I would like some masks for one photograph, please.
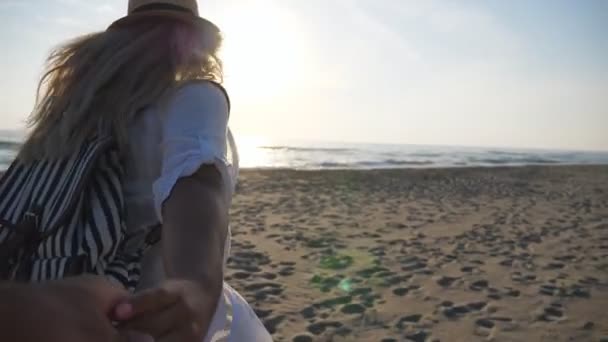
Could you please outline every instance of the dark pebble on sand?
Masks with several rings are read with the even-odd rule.
[[[401,329],[405,327],[406,324],[413,324],[417,323],[421,320],[422,316],[423,315],[417,314],[413,314],[415,315],[411,315],[403,317],[402,317],[396,325],[397,327]]]
[[[405,288],[397,288],[393,290],[393,294],[397,295],[398,296],[405,296],[409,291],[409,289]]]
[[[485,302],[474,302],[467,305],[467,306],[473,310],[474,310],[478,311],[483,309],[483,308],[487,306],[487,303]]]
[[[300,312],[303,317],[308,319],[311,318],[315,317],[315,309],[312,307],[307,307],[300,311]]]
[[[341,312],[347,314],[359,314],[365,312],[366,308],[363,305],[359,304],[349,304],[342,307]]]
[[[563,312],[560,310],[553,307],[548,307],[544,309],[545,313],[545,314],[556,317],[561,317],[563,316]]]
[[[279,275],[284,276],[290,276],[294,274],[294,269],[291,267],[286,267],[282,269],[278,272]]]
[[[302,334],[294,337],[293,336],[292,342],[312,342],[314,341],[313,337],[307,334]]]
[[[337,329],[336,329],[335,333],[340,336],[346,336],[352,333],[352,329],[346,326],[342,326]]]
[[[454,306],[456,307],[451,307],[447,308],[443,311],[444,315],[449,318],[455,318],[470,312],[470,311],[471,310],[464,306]]]
[[[272,315],[273,310],[272,310],[254,309],[255,314],[260,318],[262,319],[268,317],[271,313]]]
[[[595,326],[594,322],[588,321],[590,322],[586,322],[583,327],[584,330],[592,330]]]
[[[443,301],[440,305],[444,307],[451,307],[455,304],[453,302],[449,301]]]
[[[266,288],[281,289],[282,285],[276,283],[268,282],[261,282],[259,283],[253,283],[249,285],[245,286],[245,291],[255,291]]]
[[[507,292],[507,296],[508,295],[512,297],[518,297],[522,294],[521,293],[519,290],[515,290],[511,289]]]
[[[502,299],[501,298],[501,296],[497,294],[489,294],[487,297],[491,299],[498,300]]]
[[[409,265],[402,267],[402,270],[405,271],[411,271],[423,269],[427,267],[427,265],[426,263],[418,262],[417,263],[410,265]]]
[[[494,322],[488,319],[479,319],[476,321],[476,325],[479,326],[490,329],[494,327]]]
[[[552,285],[542,285],[539,290],[539,293],[544,295],[553,296],[559,291],[557,287]]]
[[[474,268],[475,267],[466,266],[461,268],[461,272],[465,273],[469,273],[473,272]]]
[[[484,280],[480,280],[471,284],[470,288],[471,290],[480,291],[483,289],[488,287],[489,285],[488,281]]]
[[[448,287],[452,285],[458,278],[448,277],[445,276],[437,280],[437,284],[443,287]]]
[[[277,330],[277,326],[282,323],[285,319],[286,317],[282,315],[281,315],[274,317],[264,320],[264,325],[270,334],[274,334]]]
[[[550,270],[561,269],[565,267],[565,264],[561,263],[549,263],[545,268],[545,269]]]
[[[309,325],[307,328],[308,331],[315,335],[319,335],[323,333],[329,327],[338,328],[342,327],[342,323],[338,322],[332,322],[320,321],[322,322],[317,322]]]
[[[579,288],[577,288],[572,291],[572,296],[575,296],[581,298],[590,298],[591,296],[589,291],[585,289]]]
[[[350,294],[353,296],[365,295],[371,293],[372,291],[372,289],[368,287],[364,288],[357,288],[351,291]]]
[[[273,273],[267,273],[269,272],[265,273],[264,273],[260,275],[263,278],[269,280],[273,280],[277,278],[277,275]]]
[[[239,279],[240,280],[249,278],[251,274],[250,273],[242,272],[236,272],[231,276],[235,279]]]
[[[417,332],[412,334],[406,335],[406,339],[410,341],[417,342],[425,342],[427,339],[429,335],[429,333],[424,331],[419,331]]]

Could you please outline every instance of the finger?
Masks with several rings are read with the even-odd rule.
[[[157,288],[144,291],[139,293],[117,306],[114,311],[117,320],[122,321],[131,319],[146,312],[152,312],[159,311],[173,304],[178,301],[180,297],[179,293],[169,291],[163,288]],[[129,317],[125,317],[125,312],[129,313]]]
[[[96,279],[90,281],[90,290],[93,294],[93,300],[98,306],[105,314],[109,313],[116,304],[124,300],[129,297],[129,292],[125,289],[104,279]]]
[[[178,329],[173,331],[166,335],[156,339],[157,342],[199,342],[203,340],[205,336],[205,333],[199,324],[187,323],[189,324],[184,324]]]
[[[114,342],[134,342],[127,333],[123,332],[117,331],[114,337],[111,341]]]
[[[111,282],[105,278],[100,276],[78,276],[59,281],[55,284],[57,285],[71,291],[81,289],[87,294],[87,301],[91,302],[92,305],[105,313],[109,313],[116,304],[128,297],[129,293],[127,290]]]
[[[152,336],[145,334],[133,331],[123,330],[121,330],[121,334],[124,339],[125,342],[155,342],[155,340]]]
[[[159,312],[148,312],[136,317],[135,319],[130,320],[123,325],[122,328],[145,333],[157,337],[165,335],[178,328],[190,315],[183,305],[177,303]]]

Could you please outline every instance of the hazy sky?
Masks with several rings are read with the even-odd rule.
[[[417,1],[395,0],[199,0],[201,11],[225,31],[226,83],[234,105],[230,124],[238,134],[276,139],[290,138],[338,141],[589,149],[608,150],[608,0],[540,0]],[[101,30],[126,11],[126,0],[0,0],[0,115],[0,128],[20,127],[33,105],[34,91],[44,58],[52,46],[65,39],[95,30]]]

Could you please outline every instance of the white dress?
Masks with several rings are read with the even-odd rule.
[[[130,155],[125,165],[127,175],[124,184],[124,188],[127,211],[127,230],[131,233],[143,230],[162,221],[161,208],[179,178],[192,175],[204,164],[215,165],[221,173],[226,186],[226,197],[230,201],[234,192],[238,170],[238,155],[235,159],[236,149],[231,153],[235,162],[229,162],[227,157],[229,148],[228,140],[232,141],[228,128],[229,105],[222,90],[210,82],[198,82],[186,85],[176,92],[167,103],[149,107],[129,128]],[[268,332],[245,300],[233,289],[225,283],[223,297],[220,301],[207,336],[204,341],[223,341],[236,342],[241,341],[264,342],[272,340]],[[146,254],[143,261],[141,280],[138,290],[156,286],[166,278],[162,264],[160,245],[156,245]],[[224,259],[224,267],[230,251],[230,232],[227,237]]]

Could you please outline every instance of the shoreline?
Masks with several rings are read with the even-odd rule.
[[[484,170],[489,169],[491,170],[531,168],[583,168],[587,167],[596,168],[608,168],[608,164],[553,164],[550,163],[546,164],[507,165],[485,166],[444,166],[422,167],[398,167],[376,168],[313,168],[309,169],[307,168],[267,167],[241,167],[239,172],[294,172],[320,172],[327,171],[331,172],[338,171],[338,172],[349,171],[363,172],[370,171],[406,171],[410,170],[417,171],[448,170]]]

